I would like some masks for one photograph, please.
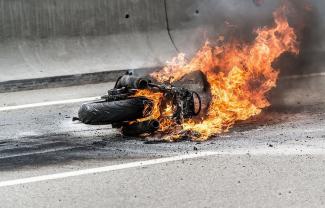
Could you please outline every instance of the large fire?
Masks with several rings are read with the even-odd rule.
[[[256,36],[255,40],[249,44],[234,40],[226,42],[220,38],[220,43],[216,46],[212,46],[208,41],[189,62],[187,61],[184,54],[180,54],[159,71],[155,72],[150,75],[158,81],[173,83],[188,74],[195,71],[200,71],[205,75],[208,82],[211,96],[207,112],[200,120],[189,120],[181,125],[181,129],[174,133],[176,139],[181,132],[196,132],[194,140],[205,140],[211,136],[223,132],[227,131],[234,125],[236,121],[245,120],[253,116],[260,114],[262,109],[270,105],[266,97],[266,93],[270,91],[276,84],[279,72],[272,67],[272,63],[284,52],[299,53],[299,46],[294,29],[290,27],[285,15],[286,7],[284,6],[273,12],[274,20],[274,25],[270,27],[265,27],[255,30]],[[150,98],[154,98],[156,109],[161,104],[162,95],[153,94],[148,91],[141,91],[137,93]],[[158,118],[161,113],[156,110],[154,114],[153,118]]]

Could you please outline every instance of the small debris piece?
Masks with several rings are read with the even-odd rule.
[[[195,145],[193,149],[195,150],[193,151],[198,151],[198,149]]]
[[[74,117],[73,116],[72,121],[79,121],[79,118],[78,117]]]

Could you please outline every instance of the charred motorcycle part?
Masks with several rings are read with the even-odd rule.
[[[124,75],[118,79],[116,83],[115,88],[122,88],[124,87],[130,89],[144,89],[148,88],[149,83],[151,82],[149,79],[138,77],[131,75]]]
[[[114,89],[108,90],[108,91],[107,95],[102,96],[101,98],[106,100],[109,101],[114,101],[126,99],[135,93],[137,91],[134,89],[129,89],[125,87],[117,89]]]
[[[171,85],[165,84],[157,84],[149,83],[149,87],[165,93],[165,97],[169,98],[173,101],[172,102],[175,107],[175,112],[174,110],[173,118],[178,124],[182,123],[184,119],[190,118],[199,114],[201,110],[201,99],[198,93],[186,89],[181,87],[176,87]]]
[[[188,89],[167,84],[153,83],[148,79],[134,76],[131,74],[126,74],[118,79],[114,88],[108,91],[107,95],[102,97],[105,102],[97,103],[95,102],[84,105],[80,108],[79,115],[81,121],[88,124],[97,123],[111,123],[113,128],[121,128],[123,134],[133,136],[144,134],[151,134],[158,130],[159,130],[160,124],[158,120],[166,118],[173,120],[179,124],[183,123],[185,119],[191,118],[199,114],[201,110],[201,100],[199,94]],[[171,114],[161,114],[159,118],[152,119],[150,117],[153,111],[155,105],[154,101],[149,99],[144,96],[134,96],[140,89],[148,89],[151,93],[159,92],[163,93],[163,100],[159,106],[161,111],[167,106],[162,103],[172,103],[172,110]],[[133,108],[136,108],[142,112],[135,117],[130,114]],[[126,100],[141,100],[141,106],[137,103],[132,104],[131,102]],[[138,119],[142,119],[142,122],[137,122]]]
[[[136,136],[144,134],[151,134],[158,130],[160,125],[159,121],[154,119],[155,120],[150,120],[142,122],[138,122],[128,125],[126,125],[122,127],[122,131],[123,135],[130,136]]]

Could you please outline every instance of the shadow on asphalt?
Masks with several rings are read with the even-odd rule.
[[[171,143],[155,139],[147,140],[147,141],[142,138],[127,138],[115,133],[109,133],[102,135],[97,135],[94,131],[94,136],[78,137],[69,133],[40,135],[36,136],[28,136],[22,137],[18,140],[2,140],[0,143],[0,171],[6,171],[14,169],[27,168],[37,168],[43,166],[67,164],[75,161],[96,160],[110,160],[159,157],[174,154],[196,150],[198,145],[202,145],[203,150],[205,146],[212,145],[210,148],[214,148],[215,142],[221,143],[230,140],[238,141],[251,138],[254,133],[249,131],[263,127],[264,128],[275,126],[279,124],[294,123],[296,115],[301,113],[312,114],[318,114],[314,112],[323,112],[323,105],[317,106],[305,107],[307,106],[269,108],[261,114],[246,121],[238,122],[230,132],[222,134],[206,142],[199,143],[187,140],[175,143]],[[241,132],[245,132],[245,137]]]
[[[139,141],[127,139],[118,135],[108,135],[104,137],[99,136],[95,136],[91,138],[81,138],[67,133],[65,134],[52,134],[33,136],[29,136],[23,137],[18,140],[8,140],[0,142],[0,171],[4,171],[26,167],[29,168],[36,168],[43,166],[62,164],[67,164],[74,161],[109,159],[113,160],[123,158],[132,158],[141,157],[140,155],[132,154],[132,151],[125,151],[128,149],[123,149],[123,144],[128,143],[129,146],[131,142],[138,143]]]

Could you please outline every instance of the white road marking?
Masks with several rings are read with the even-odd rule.
[[[218,154],[215,152],[201,152],[203,153],[191,154],[183,155],[163,158],[134,162],[122,164],[109,166],[95,168],[80,170],[68,172],[53,174],[20,179],[5,181],[0,182],[0,187],[3,187],[23,184],[44,181],[58,179],[76,176],[86,175],[90,174],[106,172],[117,170],[132,168],[137,167],[146,166],[163,163],[188,159],[208,156]]]
[[[0,111],[6,111],[22,109],[29,108],[39,107],[44,106],[57,105],[71,103],[85,102],[89,101],[96,100],[100,99],[100,97],[88,97],[86,98],[70,99],[66,100],[52,101],[37,103],[28,104],[13,106],[0,107]]]
[[[169,157],[128,163],[101,167],[81,170],[60,173],[31,177],[11,180],[5,181],[0,182],[0,187],[5,187],[24,184],[45,181],[79,176],[113,171],[117,170],[128,169],[138,167],[149,166],[157,164],[165,163],[184,160],[190,159],[199,158],[210,156],[225,155],[242,155],[246,154],[255,155],[309,155],[325,155],[325,148],[315,148],[298,146],[296,147],[265,148],[247,149],[228,150],[220,151],[207,151]]]
[[[321,132],[325,131],[325,128],[319,128],[317,129],[310,129],[302,130],[306,133],[310,133],[317,132]]]

